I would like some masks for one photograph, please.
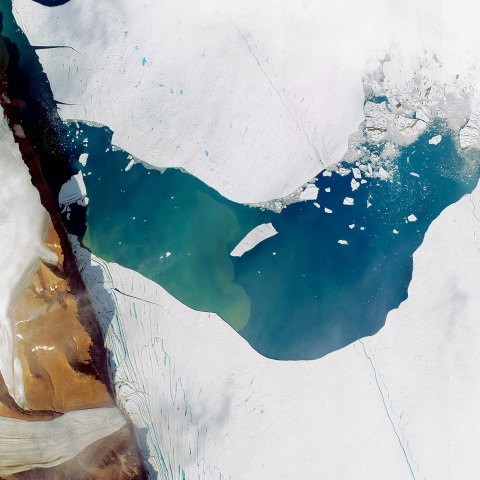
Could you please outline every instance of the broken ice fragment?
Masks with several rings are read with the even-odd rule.
[[[437,135],[433,137],[427,142],[432,145],[437,145],[441,142],[442,138],[442,136],[441,135]]]

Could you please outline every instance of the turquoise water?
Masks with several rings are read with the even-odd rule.
[[[195,309],[216,312],[243,335],[256,350],[267,356],[282,359],[308,359],[317,358],[342,347],[363,336],[373,334],[383,326],[388,311],[398,306],[406,297],[412,271],[412,254],[418,248],[429,225],[442,210],[473,189],[480,175],[477,159],[459,154],[450,134],[439,123],[413,144],[400,150],[392,181],[370,179],[353,193],[351,188],[352,172],[344,176],[335,173],[330,177],[319,174],[316,184],[319,188],[318,208],[310,201],[290,205],[279,214],[242,205],[229,201],[194,177],[175,169],[168,169],[163,173],[136,164],[128,171],[124,170],[130,159],[125,152],[111,150],[109,130],[82,125],[83,132],[73,143],[72,155],[87,151],[90,155],[84,171],[90,202],[87,211],[87,232],[84,242],[95,254],[137,271],[157,282],[183,302]],[[240,258],[231,258],[228,253],[255,225],[271,221],[279,233]],[[440,132],[444,137],[439,145],[429,145],[428,139]],[[354,198],[354,206],[342,205],[346,196]],[[418,217],[416,223],[405,220],[411,213]],[[82,143],[84,138],[90,139],[87,148]],[[348,245],[340,245],[337,240],[346,240]],[[331,209],[333,213],[325,213],[323,207]]]

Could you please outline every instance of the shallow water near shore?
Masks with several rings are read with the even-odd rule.
[[[71,126],[72,155],[89,152],[88,163],[82,168],[90,200],[87,212],[87,232],[83,243],[97,255],[137,271],[161,285],[177,298],[194,309],[216,312],[243,335],[257,351],[269,357],[281,359],[310,359],[317,358],[343,347],[361,337],[375,333],[383,326],[387,313],[406,298],[412,271],[412,255],[421,242],[428,227],[441,211],[473,189],[480,175],[478,160],[458,153],[452,136],[438,123],[413,144],[402,148],[388,180],[361,176],[366,181],[352,192],[353,171],[325,176],[320,172],[316,182],[319,192],[317,203],[306,201],[290,205],[279,214],[231,202],[193,176],[176,169],[151,170],[138,163],[132,165],[129,154],[111,148],[109,130],[81,124]],[[229,252],[257,224],[271,222],[279,233],[239,258],[231,258]],[[429,144],[428,140],[438,133],[444,136],[438,145]],[[345,197],[353,198],[353,205],[344,205]]]

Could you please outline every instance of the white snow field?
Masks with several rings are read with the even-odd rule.
[[[446,117],[454,128],[461,129],[477,106],[474,88],[480,75],[473,67],[479,58],[478,4],[465,0],[388,1],[382,0],[349,1],[233,0],[147,0],[135,3],[129,0],[74,0],[52,9],[28,0],[13,0],[15,18],[33,46],[66,46],[59,49],[42,49],[37,52],[58,101],[61,117],[105,124],[113,130],[113,143],[141,160],[156,167],[183,167],[231,199],[245,203],[258,203],[285,196],[315,176],[324,167],[339,161],[347,150],[349,138],[366,116],[371,140],[391,139],[397,144],[413,142],[433,118]],[[479,133],[474,119],[462,137],[465,147],[475,144]],[[364,92],[387,98],[380,104],[369,101],[364,105]]]

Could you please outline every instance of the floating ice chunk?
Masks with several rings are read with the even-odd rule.
[[[334,212],[330,209],[326,207],[325,206],[324,211],[325,213],[329,213],[330,214]]]
[[[345,197],[343,201],[343,204],[349,206],[355,205],[354,204],[354,199],[351,197]]]
[[[301,192],[299,196],[300,200],[316,200],[318,196],[318,193],[319,189],[313,184],[308,184],[306,188]]]
[[[166,258],[169,258],[167,257],[171,256],[171,252],[167,251],[165,255]]]
[[[332,171],[326,170],[324,170],[322,174],[325,177],[331,177],[332,175]]]
[[[348,168],[341,167],[338,169],[338,173],[342,176],[345,176],[349,174],[351,170]]]
[[[313,204],[316,208],[320,208],[320,204],[317,202],[313,202]]]
[[[355,225],[354,223],[350,224],[349,223],[349,228],[352,229],[356,226]]]
[[[353,175],[355,179],[361,179],[361,172],[359,168],[352,168]]]
[[[427,142],[432,145],[437,145],[441,142],[442,138],[442,136],[441,135],[437,135],[433,137]]]
[[[79,157],[79,162],[82,166],[86,166],[89,155],[88,153],[82,153]]]
[[[351,180],[351,187],[352,191],[354,191],[358,189],[360,185],[360,182],[356,181],[353,177]]]
[[[329,193],[330,191],[331,193],[331,187],[327,187],[326,189],[325,187],[325,192]]]
[[[348,241],[341,239],[339,241],[338,239],[338,244],[344,245],[348,245]]]
[[[125,168],[126,173],[127,172],[132,168],[135,163],[136,162],[132,159],[131,159]]]
[[[83,178],[82,172],[78,172],[77,174],[72,176],[68,181],[63,184],[60,190],[58,198],[59,205],[62,207],[72,204],[77,203],[81,204],[87,202],[86,197],[87,196],[86,187]]]
[[[271,223],[268,223],[259,225],[249,232],[238,244],[232,251],[229,255],[236,257],[241,257],[245,253],[249,251],[262,242],[278,233]]]
[[[417,173],[415,172],[410,172],[410,175],[418,178],[419,177],[421,176]]]
[[[397,235],[399,232],[398,230],[394,229],[393,230],[393,234]]]
[[[415,222],[417,221],[417,217],[413,214],[410,214],[407,218],[408,221],[411,222]]]
[[[387,171],[382,167],[380,167],[378,173],[379,178],[385,180],[389,178],[389,175]]]

